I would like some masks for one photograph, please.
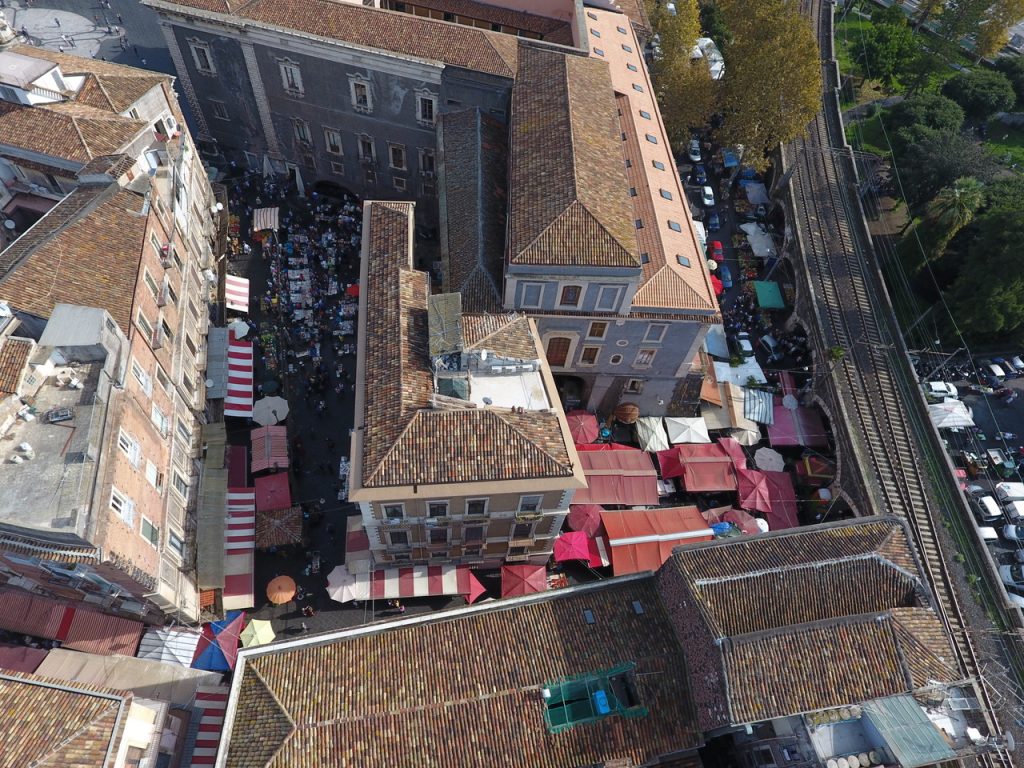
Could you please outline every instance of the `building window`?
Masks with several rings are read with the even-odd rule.
[[[668,200],[673,200],[673,196],[670,191],[663,189],[659,189],[659,193],[662,198]]]
[[[230,119],[225,102],[210,99],[210,103],[212,107],[212,113],[215,118],[223,120],[228,120]]]
[[[625,166],[627,169],[632,167],[632,163],[630,158],[626,158],[625,161]]]
[[[168,533],[167,544],[168,548],[176,554],[179,559],[184,557],[184,542],[182,538],[173,532],[169,531]]]
[[[427,504],[428,517],[447,517],[449,513],[449,501],[432,501]]]
[[[468,499],[466,502],[466,515],[483,515],[487,513],[488,499],[484,498],[480,499]]]
[[[630,71],[634,72],[638,72],[638,68],[634,65],[630,63],[627,63],[627,69]]]
[[[434,150],[421,148],[419,151],[419,165],[420,173],[426,176],[433,176],[435,173],[435,155]]]
[[[143,538],[147,540],[152,546],[157,547],[159,543],[159,528],[149,521],[146,517],[142,517],[140,532]]]
[[[158,468],[153,462],[147,460],[146,467],[146,476],[147,480],[156,490],[158,494],[162,494],[163,488],[163,475]]]
[[[578,306],[582,293],[581,286],[570,285],[572,286],[564,286],[561,291],[560,302],[560,306]]]
[[[133,526],[134,520],[134,503],[132,499],[118,490],[116,487],[111,489],[110,507],[120,518],[125,523],[130,526]]]
[[[523,308],[540,308],[542,303],[543,283],[521,283],[521,301],[520,303]]]
[[[339,156],[343,156],[343,150],[341,132],[332,128],[323,128],[324,133],[325,147],[327,153]]]
[[[637,189],[634,187],[630,187],[629,190],[629,195],[632,197],[636,197],[638,193],[637,194]]]
[[[652,160],[652,164],[654,168],[663,171],[665,170],[665,165],[661,162],[656,160]]]
[[[408,532],[404,531],[387,531],[389,547],[408,547],[409,543]]]
[[[690,259],[688,257],[681,255],[677,255],[677,260],[679,264],[683,266],[690,267],[691,265]]]
[[[454,13],[448,12],[443,12],[443,21],[450,22],[455,22],[456,18]]]
[[[618,32],[622,34],[626,34],[626,29],[620,26],[617,26],[616,28]]]
[[[278,59],[278,62],[283,86],[289,94],[302,96],[304,92],[301,75],[298,63],[287,59]]]
[[[449,527],[433,527],[429,529],[429,544],[434,545],[441,544],[446,546],[449,542]]]
[[[638,394],[642,393],[644,383],[642,379],[629,379],[624,387],[624,391],[629,394]]]
[[[553,337],[548,341],[547,348],[547,360],[550,367],[564,367],[566,363],[571,343],[570,339],[563,337]]]
[[[593,366],[597,363],[600,350],[600,347],[594,346],[584,346],[580,358],[580,364],[583,365]]]
[[[189,486],[185,478],[176,470],[172,472],[172,484],[174,488],[187,502],[189,490]]]
[[[375,186],[377,182],[376,173],[373,169],[366,169],[364,172],[364,183],[369,186]]]
[[[131,362],[132,373],[142,389],[148,396],[152,396],[152,379],[137,361],[133,359]]]
[[[593,52],[597,55],[602,57],[606,56],[603,50],[597,47],[593,48]]]
[[[421,188],[423,196],[432,197],[436,196],[436,183],[432,180],[424,180],[421,184]]]
[[[215,74],[216,72],[209,44],[201,40],[189,39],[188,43],[197,69],[204,74]]]
[[[669,229],[676,232],[682,232],[682,226],[678,223],[669,219],[668,224]]]
[[[144,333],[147,339],[152,339],[153,335],[153,326],[140,310],[137,316],[137,324]],[[153,290],[156,297],[156,287],[154,282]]]
[[[647,328],[644,338],[644,342],[658,343],[662,342],[668,329],[668,323],[650,323]]]
[[[330,163],[331,171],[335,175],[344,176],[345,170],[343,163],[333,161]]]
[[[417,97],[417,119],[421,124],[434,125],[436,118],[436,97],[432,95],[420,93]]]
[[[635,227],[636,229],[640,229],[644,228],[643,220],[641,219],[636,219],[635,222]]]
[[[523,512],[539,512],[544,498],[540,495],[528,495],[520,497],[518,511]]]
[[[389,166],[394,169],[401,170],[406,170],[406,154],[404,145],[392,144],[388,143],[389,150],[388,154],[389,158]]]
[[[169,433],[170,425],[168,418],[158,406],[154,403],[151,407],[151,421],[158,430],[162,437],[166,438]]]
[[[522,523],[515,523],[512,527],[511,538],[514,540],[531,539],[534,535],[534,524],[529,522],[524,522]]]
[[[633,51],[632,47],[628,45],[624,44],[622,44],[622,50],[628,53],[632,53]]]
[[[465,544],[478,544],[483,542],[485,526],[468,526],[463,529],[463,540]]]
[[[632,86],[633,90],[637,91],[638,92],[644,92],[644,90],[642,86],[638,84],[633,84]]]
[[[373,162],[375,159],[375,145],[372,137],[365,135],[359,135],[359,155],[361,160],[365,162]]]
[[[293,120],[293,126],[295,138],[302,143],[307,144],[311,142],[311,136],[308,124],[306,121],[297,118]]]
[[[372,96],[368,82],[355,79],[350,79],[350,93],[352,106],[358,111],[367,113],[372,112]]]
[[[653,144],[657,144],[659,142],[658,141],[657,137],[652,134],[647,133],[649,134],[645,134],[645,137],[648,142]]]
[[[396,191],[401,192],[406,192],[407,188],[407,180],[403,177],[393,176],[393,185]]]
[[[632,367],[641,368],[646,368],[651,366],[656,354],[656,349],[640,349],[637,354]]]
[[[622,363],[623,357],[621,354],[613,354],[609,359],[609,365],[618,365]]]
[[[590,323],[588,330],[587,338],[592,339],[604,339],[606,336],[608,327],[608,323],[603,321],[595,321]]]
[[[400,520],[404,518],[404,504],[385,504],[383,507],[385,518],[389,520]]]
[[[617,311],[622,291],[622,286],[601,286],[598,297],[597,304],[597,309],[603,311]]]
[[[646,264],[650,262],[650,260],[649,253],[645,252],[640,253],[641,262],[642,264]]]
[[[140,443],[133,437],[122,430],[119,430],[118,439],[118,447],[128,458],[133,467],[138,468],[142,461],[142,453]]]
[[[184,446],[190,447],[192,440],[192,433],[184,419],[179,418],[176,423],[176,437],[181,441]]]
[[[641,117],[645,119],[650,120],[652,119],[650,113],[644,110],[639,110],[639,113]]]
[[[159,299],[160,291],[154,279],[147,269],[144,269],[144,281],[149,289],[154,299]]]
[[[594,36],[600,38],[601,36],[600,31],[599,31],[595,29],[590,29],[590,33]]]

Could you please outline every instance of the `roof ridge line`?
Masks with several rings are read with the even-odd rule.
[[[298,730],[296,723],[282,703],[271,686],[255,667],[250,667],[250,671],[263,686],[292,728],[287,735],[279,743],[266,764],[268,766],[274,762],[287,742],[291,739]]]
[[[608,229],[596,214],[591,210],[589,206],[577,197],[576,201],[598,225],[601,230],[614,242],[621,248],[628,253],[630,253],[629,249],[614,235]],[[637,241],[637,250],[635,260],[638,266],[643,266],[639,256],[639,244]],[[636,239],[634,234],[634,240]]]
[[[570,149],[568,156],[572,165],[573,195],[574,202],[580,202],[579,195],[578,163],[575,152],[576,142],[575,130],[576,126],[572,106],[572,93],[569,69],[568,56],[562,53],[561,58],[563,69],[563,77],[566,94],[566,112],[569,125],[569,135]]]
[[[99,74],[94,73],[93,76],[99,89],[100,89],[107,101],[111,109],[117,112],[117,108],[104,85]]]
[[[695,579],[691,582],[697,586],[727,582],[776,574],[782,572],[825,567],[840,563],[849,563],[867,560],[877,560],[887,564],[915,581],[920,581],[911,574],[907,574],[904,569],[897,567],[888,558],[882,557],[876,550],[855,555],[847,555],[836,558],[825,559],[793,564],[784,564],[769,568],[765,568],[722,576]]]
[[[735,635],[729,635],[728,638],[733,645],[742,645],[789,634],[802,634],[808,631],[822,630],[835,626],[853,626],[866,624],[872,622],[886,623],[891,626],[895,622],[895,618],[892,613],[893,607],[877,611],[816,619],[812,621],[783,625]]]
[[[54,745],[34,763],[38,765],[41,764],[66,746],[71,744],[89,728],[96,724],[100,718],[110,716],[109,705],[116,704],[118,710],[122,709],[126,702],[123,696],[119,700],[107,699],[107,705],[95,716],[85,721],[77,730],[70,734],[59,743]],[[112,725],[117,727],[117,731],[111,731],[110,741],[113,741],[124,728],[127,723],[119,723],[119,715]]]
[[[522,439],[550,461],[555,466],[561,468],[572,467],[572,461],[568,465],[564,465],[560,462],[545,449],[535,443],[530,437],[525,434],[514,424],[505,417],[502,413],[509,413],[505,411],[500,412],[485,408],[485,412],[493,413],[514,432]]]
[[[77,116],[73,114],[69,114],[68,117],[69,117],[76,132],[85,150],[87,155],[90,160],[95,159],[95,156],[92,151],[77,124]]]
[[[389,447],[382,455],[371,472],[368,474],[364,471],[364,476],[363,483],[364,487],[369,487],[373,478],[378,472],[382,471],[383,465],[395,450],[411,427],[421,410],[430,410],[428,409],[416,409],[407,420],[405,424],[392,441]]]

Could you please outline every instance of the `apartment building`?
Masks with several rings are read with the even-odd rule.
[[[427,273],[413,269],[414,203],[367,202],[364,207],[355,429],[352,438],[349,500],[359,503],[374,560],[379,564],[447,562],[494,567],[504,562],[547,562],[575,490],[585,486],[584,477],[531,319],[514,313],[499,315],[462,312],[460,294],[431,295]]]
[[[34,80],[19,87],[8,81],[7,115],[17,114],[22,137],[0,131],[9,147],[33,142],[33,153],[44,154],[46,136],[57,142],[50,159],[61,157],[61,133],[46,134],[56,114],[71,114],[80,129],[78,101],[94,88],[109,97],[116,84],[125,100],[111,102],[105,123],[118,125],[127,120],[138,135],[131,140],[132,154],[95,155],[67,177],[67,193],[0,253],[0,294],[18,323],[17,335],[37,342],[22,381],[21,408],[3,424],[9,438],[20,446],[18,435],[31,433],[55,452],[44,458],[78,468],[77,486],[46,474],[33,478],[44,456],[0,469],[18,480],[31,504],[15,496],[3,504],[0,546],[44,562],[62,561],[66,547],[74,551],[75,573],[66,577],[78,585],[96,564],[115,569],[119,589],[105,589],[104,608],[149,615],[154,607],[192,619],[199,615],[194,577],[194,518],[205,407],[205,337],[216,278],[211,243],[218,213],[207,176],[173,99],[170,78],[134,69],[31,49],[0,52],[0,57],[19,56],[13,63],[46,62],[46,76],[66,87],[34,105]],[[127,118],[114,110],[128,104],[138,114]],[[53,436],[71,430],[66,445]],[[25,420],[24,405],[36,419]]]

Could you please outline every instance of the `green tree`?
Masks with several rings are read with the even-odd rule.
[[[906,71],[909,62],[917,55],[918,47],[912,31],[907,25],[901,11],[896,10],[900,15],[899,23],[874,23],[865,33],[860,59],[870,77],[881,81],[887,86],[892,86],[899,74]]]
[[[766,154],[776,146],[801,134],[820,109],[822,92],[820,54],[811,26],[801,13],[797,0],[719,0],[718,4],[733,38],[723,52],[726,60],[726,76],[720,83],[719,111],[725,116],[717,137],[723,145],[744,145],[744,162],[761,169],[766,165]]]
[[[1017,99],[1017,106],[1024,106],[1024,57],[1018,56],[1007,56],[998,58],[995,63],[996,69],[1002,73],[1010,82],[1014,89]]]
[[[700,26],[703,31],[704,35],[713,39],[720,50],[725,48],[731,40],[731,34],[726,24],[721,9],[712,1],[701,3],[699,8]]]
[[[984,210],[985,214],[1011,214],[1021,209],[1021,201],[1024,201],[1024,176],[1018,175],[999,177],[985,186],[985,198]]]
[[[886,111],[884,121],[893,137],[896,151],[925,139],[928,130],[934,130],[957,133],[962,126],[964,119],[964,112],[956,102],[939,94],[923,93],[910,96]]]
[[[908,270],[915,273],[927,264],[940,258],[946,251],[949,244],[958,233],[971,223],[985,200],[985,188],[977,179],[966,177],[955,180],[954,184],[941,190],[927,205],[924,216],[907,235],[901,245],[901,252]]]
[[[982,22],[978,27],[975,33],[976,54],[981,58],[993,57],[1005,46],[1009,38],[1009,28],[1024,16],[1024,0],[995,0],[989,7]]]
[[[967,115],[979,119],[986,119],[994,113],[1011,109],[1016,101],[1016,95],[1010,81],[1000,72],[983,69],[963,71],[951,78],[943,85],[942,93],[959,104]]]
[[[666,129],[673,144],[680,145],[688,139],[693,128],[704,126],[714,110],[715,88],[704,60],[691,61],[691,53],[701,30],[697,0],[675,0],[675,14],[669,12],[664,4],[648,2],[647,7],[649,18],[660,39],[660,54],[650,67]]]
[[[945,4],[945,0],[920,0],[914,20],[914,25],[915,31],[932,18],[942,13]]]
[[[995,175],[996,167],[981,145],[958,133],[922,129],[922,139],[904,148],[898,155],[898,164],[903,192],[906,201],[912,209],[916,209],[936,196],[944,187],[951,186],[959,178],[970,176],[985,184]]]

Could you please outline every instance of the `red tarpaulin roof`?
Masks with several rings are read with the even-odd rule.
[[[542,565],[506,565],[501,567],[502,597],[519,596],[542,592],[547,590],[546,568]]]
[[[228,486],[241,488],[247,486],[248,482],[247,453],[247,448],[242,445],[233,445],[228,447],[227,451],[228,473]]]
[[[0,616],[0,628],[19,634],[26,634],[41,638],[61,641],[64,648],[103,655],[120,654],[134,657],[145,626],[140,621],[100,613],[41,596],[15,590],[0,591],[0,602],[3,606]]]
[[[257,512],[283,509],[292,507],[291,497],[287,472],[282,472],[255,479],[256,507]]]
[[[644,510],[606,511],[601,515],[611,549],[611,558],[614,575],[618,576],[650,570],[657,570],[669,557],[674,547],[686,543],[711,540],[713,535],[701,513],[693,506]]]
[[[832,482],[835,476],[835,467],[833,463],[821,457],[815,456],[807,456],[797,461],[795,467],[799,483],[816,487],[821,487]]]
[[[596,443],[582,444],[578,443],[574,445],[578,453],[579,452],[612,451],[639,451],[639,449],[632,446],[616,443]]]
[[[827,434],[819,412],[815,409],[801,406],[793,410],[786,408],[782,403],[782,398],[775,396],[773,405],[774,423],[768,426],[769,442],[774,446],[801,446],[822,448],[828,446]]]
[[[658,452],[659,461],[662,467],[663,477],[673,477],[682,476],[685,489],[691,492],[726,490],[736,490],[736,481],[732,458],[723,446],[717,443],[710,444],[682,444],[666,451]],[[666,469],[671,473],[666,475]]]
[[[771,510],[765,514],[771,530],[776,530],[798,527],[796,496],[791,478],[788,472],[764,472],[770,489],[771,499]]]
[[[556,562],[561,562],[573,560],[590,560],[589,538],[585,532],[568,532],[562,534],[554,540],[553,555]]]
[[[763,532],[758,523],[758,519],[743,510],[726,506],[706,510],[701,513],[709,525],[721,522],[728,522],[733,524],[745,534],[757,534]]]
[[[784,371],[778,373],[779,382],[783,396],[790,394],[795,395],[798,390],[794,379],[791,373]]]
[[[287,436],[287,429],[283,426],[266,426],[251,430],[252,454],[252,469],[254,473],[270,468],[285,469],[289,466]]]
[[[719,278],[712,274],[710,278],[713,289],[716,296],[721,295],[724,291],[724,286],[722,282]]]
[[[49,652],[45,649],[5,644],[0,644],[0,669],[31,673],[35,672]]]
[[[600,515],[604,508],[594,504],[570,504],[567,521],[568,527],[574,531],[580,531],[591,537],[597,533],[601,522]]]
[[[573,501],[580,504],[592,503],[599,504],[638,505],[656,506],[658,502],[657,472],[648,454],[641,451],[608,451],[579,454],[580,462],[588,483],[588,488],[576,491]]]
[[[586,444],[591,443],[598,438],[600,428],[596,416],[586,411],[576,410],[566,414],[566,418],[572,438],[574,442]]]
[[[733,438],[729,437],[722,437],[717,441],[731,458],[736,468],[738,469],[747,467],[747,457],[741,444]]]
[[[771,489],[764,472],[756,470],[739,469],[735,471],[738,479],[738,490],[740,506],[745,509],[757,510],[768,514],[772,510]]]
[[[235,338],[234,332],[229,332],[227,389],[224,401],[224,415],[243,418],[251,418],[253,411],[253,343]]]

